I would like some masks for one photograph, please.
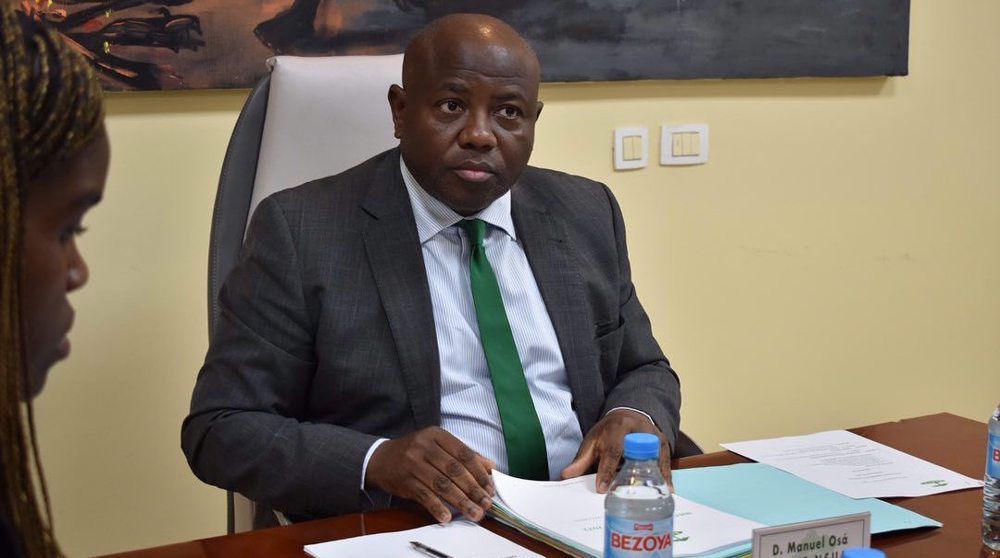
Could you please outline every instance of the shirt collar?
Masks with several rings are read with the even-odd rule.
[[[421,245],[440,232],[459,222],[463,217],[423,189],[412,175],[400,156],[400,168],[414,214]],[[516,235],[511,215],[511,192],[509,191],[503,195],[477,214],[470,217],[480,219],[502,230],[516,241]]]

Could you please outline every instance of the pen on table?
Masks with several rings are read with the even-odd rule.
[[[433,558],[454,558],[447,554],[417,541],[410,541],[409,544],[416,550],[424,554]]]

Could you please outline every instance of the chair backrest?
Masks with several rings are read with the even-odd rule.
[[[402,55],[385,56],[275,57],[267,61],[271,71],[253,89],[236,123],[223,164],[214,208],[210,241],[208,293],[210,337],[218,317],[218,294],[222,284],[236,262],[250,217],[259,202],[272,193],[345,170],[396,144],[387,97],[389,85],[401,82]],[[250,529],[252,508],[238,495],[229,495],[229,532]]]
[[[676,446],[673,450],[672,458],[690,457],[704,454],[702,449],[695,441],[682,431],[679,431],[677,440],[676,441]]]

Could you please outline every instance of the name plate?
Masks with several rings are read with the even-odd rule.
[[[840,558],[842,551],[849,548],[870,547],[871,523],[870,513],[866,512],[819,520],[753,529],[752,558]]]

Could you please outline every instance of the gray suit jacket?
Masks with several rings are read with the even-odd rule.
[[[182,447],[195,474],[205,482],[241,493],[266,505],[298,516],[315,517],[358,511],[368,506],[360,488],[363,457],[377,437],[396,437],[440,422],[440,370],[431,301],[413,214],[400,173],[398,150],[387,151],[346,172],[274,194],[258,205],[240,259],[220,293],[221,314],[182,429]],[[529,167],[512,189],[513,220],[557,334],[573,396],[573,407],[584,434],[612,407],[629,406],[649,413],[674,445],[679,421],[679,382],[651,334],[649,321],[633,290],[620,208],[606,186],[580,177]]]

